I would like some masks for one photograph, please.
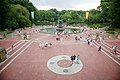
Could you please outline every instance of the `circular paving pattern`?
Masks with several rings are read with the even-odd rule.
[[[56,56],[49,59],[47,63],[47,66],[52,72],[63,75],[69,75],[74,74],[78,72],[82,69],[83,65],[81,61],[82,60],[78,60],[78,62],[76,61],[73,62],[73,65],[70,58],[70,56],[64,55],[59,55],[61,56]]]
[[[58,66],[65,68],[70,67],[72,64],[73,63],[69,60],[60,60],[57,62]]]

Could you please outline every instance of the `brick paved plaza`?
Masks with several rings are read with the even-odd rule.
[[[25,29],[27,30],[22,30],[22,32],[27,32],[31,33],[31,39],[29,40],[22,40],[21,38],[13,36],[13,37],[7,39],[1,40],[0,41],[0,46],[4,47],[9,53],[7,54],[8,59],[1,63],[0,64],[0,80],[120,80],[120,51],[119,53],[120,45],[120,41],[116,39],[105,39],[105,41],[100,43],[96,42],[92,45],[88,45],[85,39],[85,34],[80,34],[83,38],[82,40],[78,41],[74,41],[75,34],[73,34],[66,38],[66,35],[63,35],[63,40],[59,42],[55,40],[56,36],[55,35],[42,33],[37,32],[33,32],[33,29],[40,29],[36,27],[35,28]],[[80,55],[80,57],[79,64],[78,64],[74,62],[73,63],[72,67],[71,64],[70,56],[74,54],[75,55]],[[39,43],[42,41],[49,41],[53,44],[52,45],[51,47],[43,48],[39,47]],[[118,49],[117,55],[114,55],[110,49],[110,46],[114,45],[115,44],[116,44]],[[97,48],[101,43],[102,47],[102,51],[98,52]],[[10,51],[12,45],[14,45],[14,49]],[[93,32],[95,31],[90,31]]]

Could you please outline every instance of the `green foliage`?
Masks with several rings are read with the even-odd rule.
[[[95,23],[88,25],[92,28],[102,28],[103,26],[103,24],[98,23]]]
[[[12,4],[20,4],[20,5],[25,7],[29,12],[29,16],[28,14],[30,21],[31,19],[32,24],[34,21],[31,17],[31,12],[33,12],[37,11],[37,10],[32,3],[28,0],[9,0],[9,3]]]
[[[120,3],[119,0],[101,0],[101,2],[100,6],[98,6],[97,10],[93,9],[88,12],[90,12],[89,17],[88,23],[91,24],[93,24],[91,25],[95,27],[100,26],[93,23],[96,23],[100,24],[103,23],[107,24],[103,26],[109,26],[111,28],[120,28],[120,16],[119,18],[120,10],[120,5],[119,7]]]
[[[97,27],[100,28],[104,26],[103,23],[109,25],[111,29],[112,28],[120,28],[120,16],[119,18],[120,10],[120,1],[118,0],[101,0],[101,3],[95,11],[95,9],[89,10],[89,14],[90,13],[88,18],[88,22],[86,21],[85,16],[86,11],[81,11],[83,10],[78,11],[70,10],[57,11],[56,9],[45,10],[41,10],[37,11],[37,10],[32,3],[28,0],[0,0],[0,29],[3,30],[7,29],[12,30],[19,28],[23,28],[26,27],[31,26],[31,21],[33,24],[33,22],[37,25],[53,25],[57,24],[57,23],[59,19],[63,21],[63,23],[67,24],[68,25],[77,25],[86,23],[92,27],[97,28]],[[35,16],[34,20],[32,19],[31,18],[31,13],[32,11],[35,12]]]
[[[89,19],[88,19],[90,23],[101,23],[101,13],[97,10],[93,9],[89,11],[90,15],[89,14]]]
[[[37,25],[39,25],[37,24],[42,25],[46,24],[49,25],[47,24],[54,25],[59,21],[57,20],[61,20],[68,25],[70,25],[82,23],[85,21],[85,12],[81,11],[75,11],[71,10],[65,11],[67,10],[60,11],[62,12],[55,10],[57,9],[52,9],[48,10],[47,11],[45,10],[40,10],[35,12],[35,22],[33,22]]]
[[[15,18],[10,16],[11,17],[8,17],[12,19],[8,19],[6,22],[7,29],[11,30],[15,30],[15,29],[19,28],[18,24]]]
[[[83,11],[75,11],[69,10],[71,11],[62,11],[62,17],[63,21],[69,25],[72,24],[70,25],[82,23],[85,21],[85,14],[84,16]]]
[[[120,17],[119,16],[120,12],[120,8],[119,4],[120,6],[120,1],[118,0],[101,0],[101,6],[100,4],[101,8],[101,13],[102,11],[101,15],[102,13],[102,17],[101,17],[104,22],[109,23],[113,26],[109,26],[112,28],[120,28]]]
[[[54,23],[55,22],[51,22],[45,21],[47,22],[43,21],[37,21],[39,22],[34,22],[35,25],[42,25],[40,26],[47,25],[53,25]]]
[[[16,5],[12,4],[11,6],[10,4],[10,10],[7,15],[7,18],[6,25],[9,30],[14,30],[18,28],[30,27],[31,25],[31,23],[29,19],[29,15],[30,15],[27,9],[24,7],[18,4]]]
[[[111,20],[111,15],[110,17],[111,13],[111,9],[112,3],[111,4],[110,0],[101,0],[101,6],[100,4],[102,11],[101,12],[102,16],[103,17],[101,17],[104,22],[109,23],[110,21],[108,20]]]
[[[30,27],[31,25],[31,21],[24,16],[20,15],[17,17],[19,19],[17,20],[19,24],[19,28],[21,28]]]
[[[113,7],[111,12],[113,17],[112,18],[112,27],[116,28],[120,28],[120,15],[119,17],[120,11],[120,1],[118,0],[112,0],[113,2],[113,6],[112,4]]]
[[[14,16],[21,15],[22,15],[29,19],[30,15],[27,9],[24,7],[18,4],[16,5],[11,5],[10,13],[11,12],[13,12]]]
[[[0,0],[0,30],[6,30],[4,29],[13,30],[20,28],[29,27],[31,26],[31,21],[32,21],[30,17],[30,13],[31,11],[35,11],[37,10],[33,5],[30,1],[29,3],[29,0]]]
[[[57,15],[57,11],[51,10],[46,11],[44,10],[38,10],[40,11],[36,11],[35,14],[35,22],[33,22],[37,25],[46,25],[44,24],[49,25],[53,25],[54,23],[55,22],[56,22],[58,18]]]
[[[71,28],[69,29],[73,32],[78,30],[79,29]]]
[[[0,28],[1,30],[5,30],[6,27],[6,23],[5,25],[7,18],[6,20],[7,17],[6,16],[10,8],[9,9],[9,5],[8,0],[0,0]]]
[[[37,10],[29,0],[9,0],[9,3],[14,4],[19,4],[27,8],[29,12],[34,11],[36,11]]]
[[[72,17],[70,13],[71,12],[66,12],[66,13],[62,15],[62,17],[63,21],[69,24],[73,23]]]

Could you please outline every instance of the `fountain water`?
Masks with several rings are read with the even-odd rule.
[[[73,27],[74,28],[65,27],[65,26],[62,20],[59,20],[57,26],[56,27],[46,28],[41,29],[40,32],[51,34],[60,33],[66,34],[70,33],[70,34],[75,32],[76,31],[80,30],[79,29],[78,27],[78,29]]]

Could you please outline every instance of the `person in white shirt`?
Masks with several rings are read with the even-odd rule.
[[[116,50],[117,46],[115,46],[115,43],[113,47],[112,45],[112,49],[114,53],[115,54],[116,54]]]

